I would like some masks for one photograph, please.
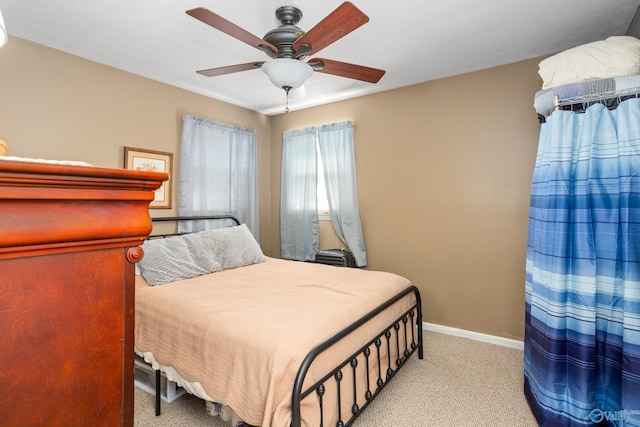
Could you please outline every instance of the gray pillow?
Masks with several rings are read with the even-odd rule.
[[[143,259],[138,263],[141,274],[149,284],[153,286],[190,278],[205,274],[265,261],[265,258],[257,242],[246,225],[205,231],[161,239],[147,240],[142,246],[144,253]]]
[[[185,240],[191,256],[205,262],[203,258],[211,258],[220,264],[221,270],[239,267],[265,261],[265,258],[261,250],[259,245],[246,225],[243,224],[238,226],[205,231],[184,235],[182,236]]]

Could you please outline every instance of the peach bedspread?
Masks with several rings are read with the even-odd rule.
[[[158,363],[172,367],[186,380],[199,382],[209,396],[218,402],[227,404],[247,423],[264,427],[290,426],[291,392],[295,376],[303,359],[313,347],[409,286],[409,280],[395,274],[267,258],[266,262],[224,271],[154,287],[148,285],[137,275],[136,297],[135,346],[139,352],[151,352]],[[305,384],[315,381],[392,322],[416,301],[412,294],[385,312],[385,317],[376,319],[350,336],[327,355],[319,358],[306,377]],[[316,410],[308,411],[303,407],[303,424],[315,424]],[[314,399],[306,399],[308,406],[318,406]]]

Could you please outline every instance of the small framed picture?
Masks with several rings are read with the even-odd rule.
[[[150,204],[150,208],[168,209],[172,208],[171,179],[173,154],[171,153],[128,147],[124,147],[124,165],[125,169],[145,171],[162,172],[169,174],[169,179],[163,183],[161,187],[155,191],[155,195],[154,199]]]

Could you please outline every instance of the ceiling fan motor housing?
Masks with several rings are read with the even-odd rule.
[[[306,33],[295,25],[302,19],[302,13],[298,8],[291,6],[282,6],[277,9],[275,13],[277,19],[281,22],[280,26],[266,33],[263,39],[278,48],[278,53],[277,57],[282,58],[293,58],[300,59],[300,55],[294,50],[293,43]]]

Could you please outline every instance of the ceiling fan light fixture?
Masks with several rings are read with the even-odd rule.
[[[262,66],[262,69],[276,87],[283,88],[295,89],[303,85],[306,80],[313,74],[313,68],[305,62],[299,60],[288,58],[277,58],[265,62]]]

